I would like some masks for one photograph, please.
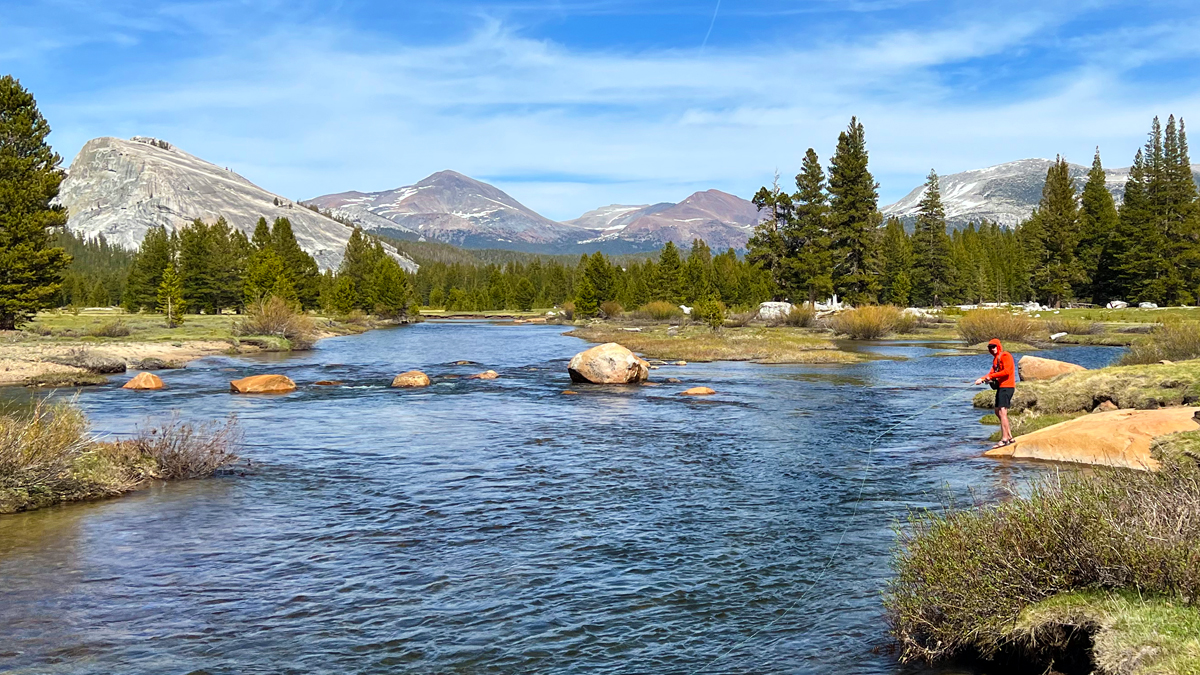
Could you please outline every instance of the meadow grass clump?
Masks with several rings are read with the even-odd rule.
[[[890,305],[869,305],[843,311],[830,318],[829,325],[835,333],[846,335],[852,339],[861,340],[878,339],[897,331],[897,327],[905,324],[902,311],[897,307]]]
[[[141,432],[131,440],[109,442],[97,441],[90,436],[87,420],[74,405],[48,403],[43,398],[25,410],[9,410],[0,415],[0,514],[28,510],[57,503],[119,495],[134,489],[151,479],[184,479],[206,477],[238,460],[233,451],[241,441],[241,434],[233,417],[224,424],[191,425],[174,419]]]
[[[786,316],[783,319],[783,323],[788,326],[805,328],[814,326],[816,319],[816,311],[812,304],[807,303],[802,305],[793,305]]]
[[[1072,335],[1090,335],[1102,332],[1102,326],[1094,321],[1083,319],[1078,319],[1060,318],[1057,317],[1046,320],[1046,326],[1049,334],[1066,333]]]
[[[316,339],[316,329],[312,318],[297,309],[294,305],[279,297],[274,295],[249,303],[246,307],[246,313],[242,321],[234,326],[235,335],[248,335],[276,336],[287,340],[292,349],[301,350],[311,349]]]
[[[88,329],[85,334],[94,337],[109,337],[113,338],[120,337],[126,337],[130,335],[132,331],[126,322],[120,319],[115,319],[103,323],[98,326]]]
[[[1181,361],[1200,358],[1200,322],[1192,321],[1175,321],[1158,325],[1144,338],[1134,343],[1119,361],[1120,365],[1151,364],[1164,360]]]
[[[894,560],[895,576],[887,588],[884,602],[893,636],[899,643],[901,660],[935,662],[969,654],[990,658],[1012,644],[1014,626],[1025,609],[1042,600],[1073,591],[1119,591],[1125,589],[1195,605],[1200,598],[1200,474],[1167,461],[1162,472],[1101,470],[1092,474],[1064,473],[1034,485],[1030,494],[997,505],[967,510],[946,509],[915,512],[899,533],[899,547]]]
[[[637,313],[655,321],[668,321],[682,318],[684,314],[683,310],[678,306],[669,302],[663,301],[653,301],[642,306]]]
[[[1014,314],[1004,309],[982,309],[967,311],[957,322],[957,329],[960,335],[968,345],[983,343],[995,339],[1011,342],[1028,342],[1041,332],[1038,322],[1022,314]]]

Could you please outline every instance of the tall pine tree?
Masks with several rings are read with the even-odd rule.
[[[1083,266],[1075,255],[1080,242],[1079,205],[1068,163],[1060,156],[1048,170],[1041,200],[1033,215],[1022,227],[1028,256],[1033,264],[1032,281],[1038,300],[1056,308],[1076,296],[1077,291],[1086,287],[1086,277]]]
[[[887,219],[881,249],[882,300],[887,303],[906,307],[911,302],[913,260],[912,245],[901,221],[895,217]]]
[[[868,156],[863,125],[852,117],[848,129],[840,134],[829,172],[830,214],[829,218],[833,256],[833,287],[847,301],[857,306],[875,301],[879,283],[872,271],[875,263],[879,227],[882,218],[878,210],[878,186],[868,168]]]
[[[913,262],[912,282],[914,303],[923,306],[938,306],[952,298],[955,282],[950,239],[947,234],[944,208],[940,196],[939,178],[932,169],[928,175],[924,193],[920,202],[912,240]]]
[[[830,247],[828,198],[826,192],[825,177],[816,152],[809,147],[802,162],[802,170],[796,177],[797,190],[792,200],[793,206],[792,215],[785,229],[785,237],[787,248],[786,278],[790,296],[794,301],[804,297],[811,303],[832,293],[832,255]]]
[[[0,330],[12,330],[30,319],[40,309],[54,306],[59,291],[62,273],[71,260],[62,248],[54,246],[54,230],[65,227],[67,217],[65,209],[53,203],[65,174],[59,167],[61,159],[45,141],[51,129],[37,108],[35,98],[11,76],[0,77]]]
[[[1113,197],[1106,187],[1106,176],[1098,147],[1080,199],[1079,224],[1080,238],[1078,256],[1086,278],[1086,286],[1081,289],[1081,294],[1090,297],[1093,302],[1105,302],[1111,290],[1112,282],[1105,251],[1111,247],[1110,241],[1117,226],[1118,214]]]

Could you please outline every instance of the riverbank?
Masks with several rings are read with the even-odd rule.
[[[631,350],[653,359],[697,361],[749,361],[766,364],[856,363],[870,358],[865,354],[839,350],[833,341],[803,329],[776,327],[755,327],[727,328],[717,332],[702,326],[652,326],[625,328],[603,324],[594,324],[574,329],[563,334],[595,343],[617,342]]]
[[[155,314],[130,314],[114,310],[93,309],[79,312],[42,312],[21,330],[0,332],[0,385],[67,386],[102,384],[112,369],[90,367],[91,363],[123,363],[125,368],[151,370],[183,367],[195,359],[222,354],[250,354],[294,349],[291,341],[278,335],[239,335],[238,323],[246,317],[237,315],[186,315],[184,324],[168,329],[162,316]],[[377,327],[392,326],[395,322],[355,316],[350,320],[339,321],[325,317],[312,317],[312,340],[364,332]]]
[[[65,502],[82,501],[116,496],[136,490],[156,480],[177,480],[208,477],[238,460],[235,451],[242,438],[233,417],[223,424],[194,425],[172,418],[165,422],[140,429],[131,439],[104,442],[92,437],[88,422],[83,413],[72,405],[38,401],[28,408],[7,411],[0,416],[0,514],[33,510]]]

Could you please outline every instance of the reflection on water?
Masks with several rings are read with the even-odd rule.
[[[113,385],[83,392],[78,400],[100,431],[123,432],[175,409],[195,420],[237,413],[247,433],[252,475],[156,486],[121,499],[0,517],[0,671],[20,673],[377,673],[694,673],[894,673],[900,670],[878,647],[886,643],[878,595],[887,577],[893,525],[909,508],[935,506],[945,497],[997,499],[1043,469],[979,458],[990,428],[979,425],[963,383],[987,371],[987,356],[929,358],[925,346],[899,348],[905,358],[845,366],[790,366],[720,363],[661,368],[653,378],[680,377],[682,385],[604,388],[569,384],[565,361],[586,345],[551,326],[424,325],[323,341],[312,354],[254,359],[214,358],[163,374],[168,390],[133,394]],[[286,397],[228,395],[227,380],[260,372],[284,372],[302,385]],[[436,382],[424,390],[389,390],[393,374],[423,368]],[[676,395],[684,387],[704,384],[720,393],[703,403]],[[870,445],[880,432],[948,396],[949,400]],[[1116,350],[1077,348],[1088,366],[1111,359]],[[502,375],[492,382],[464,378],[489,367]],[[343,380],[341,388],[304,386],[318,380]]]

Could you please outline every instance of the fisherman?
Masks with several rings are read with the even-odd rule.
[[[992,339],[988,344],[988,350],[993,356],[992,368],[990,373],[976,380],[974,384],[979,385],[986,382],[996,391],[995,402],[995,413],[1000,420],[1001,430],[1001,439],[992,449],[1000,448],[1014,443],[1007,411],[1011,406],[1013,396],[1015,391],[1016,371],[1012,354],[1002,349],[999,339]]]

